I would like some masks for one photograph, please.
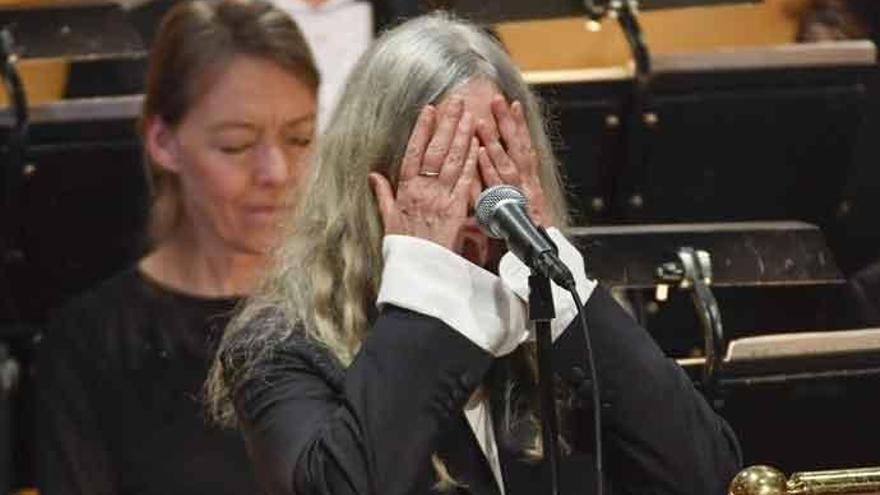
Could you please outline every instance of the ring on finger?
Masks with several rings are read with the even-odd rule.
[[[432,171],[426,171],[424,170],[419,172],[419,175],[427,177],[438,177],[440,174],[440,172]]]

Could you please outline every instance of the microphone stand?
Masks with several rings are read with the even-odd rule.
[[[529,318],[534,324],[536,334],[538,366],[539,373],[538,377],[541,409],[542,432],[545,475],[549,481],[548,490],[549,495],[559,495],[558,424],[554,395],[554,377],[551,357],[552,349],[552,339],[550,323],[555,316],[555,310],[549,278],[533,272],[529,279],[530,292],[529,297]]]

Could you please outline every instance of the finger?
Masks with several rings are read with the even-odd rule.
[[[521,181],[519,171],[515,163],[506,152],[500,142],[497,140],[485,146],[487,154],[491,159],[491,163],[503,182],[512,185],[519,186]]]
[[[450,144],[454,137],[463,112],[463,101],[459,97],[454,97],[445,110],[440,112],[435,131],[428,144],[421,165],[420,171],[424,172],[439,173],[446,157]]]
[[[383,175],[376,173],[370,173],[368,177],[372,189],[376,199],[380,215],[382,218],[386,231],[393,227],[396,216],[397,209],[393,190],[389,182]]]
[[[482,120],[477,127],[477,131],[489,159],[486,163],[491,166],[495,173],[488,175],[483,174],[484,179],[490,179],[494,180],[494,176],[499,176],[497,184],[504,183],[508,183],[514,185],[520,185],[519,172],[517,166],[508,155],[500,141],[498,135],[493,127]],[[483,162],[481,162],[481,175],[482,173],[482,166]]]
[[[509,147],[515,143],[517,139],[517,126],[506,100],[500,95],[496,95],[491,102],[491,108],[496,121],[501,138],[508,147],[508,151],[510,151]]]
[[[515,101],[511,106],[511,112],[514,118],[515,123],[517,126],[517,131],[521,134],[521,138],[522,137],[526,137],[530,138],[530,134],[528,132],[528,123],[525,118],[523,107],[522,103],[519,101]],[[522,135],[523,132],[527,133],[523,136]]]
[[[479,170],[483,181],[486,187],[490,187],[503,184],[504,183],[493,164],[484,146],[479,148],[478,154]]]
[[[477,137],[471,137],[468,150],[467,155],[464,161],[462,171],[458,180],[453,189],[452,194],[466,199],[472,189],[472,185],[476,182],[478,155],[480,146]]]
[[[474,120],[471,112],[465,112],[459,123],[454,137],[450,146],[442,167],[440,171],[439,181],[443,184],[450,188],[454,187],[460,177],[471,147],[474,133]]]
[[[484,120],[480,119],[476,124],[476,128],[477,134],[481,141],[484,145],[490,142],[499,140],[499,136],[494,126]]]
[[[529,167],[528,172],[534,172],[531,169],[537,166],[537,160],[535,154],[530,131],[525,117],[522,103],[516,100],[511,106],[511,110],[516,126],[516,134],[517,136],[513,150],[508,149],[508,152],[513,156],[515,161],[522,167]]]
[[[421,166],[423,155],[433,132],[436,110],[433,106],[428,105],[423,108],[418,117],[415,125],[412,131],[401,165],[399,175],[401,181],[409,179],[417,175]]]
[[[485,184],[481,177],[476,176],[480,172],[475,170],[474,180],[472,181],[469,193],[468,194],[468,205],[471,210],[475,208],[477,201],[485,186]],[[479,161],[479,150],[477,156],[478,156],[477,160]]]

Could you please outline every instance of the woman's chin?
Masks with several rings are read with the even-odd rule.
[[[471,237],[464,237],[460,243],[460,253],[462,257],[479,266],[485,266],[488,262],[488,243]]]
[[[504,241],[497,239],[489,238],[477,227],[466,226],[459,232],[454,251],[472,263],[482,267],[494,273],[497,273],[498,265],[501,258],[507,250]]]

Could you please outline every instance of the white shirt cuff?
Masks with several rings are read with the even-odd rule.
[[[511,352],[527,338],[527,311],[522,301],[499,277],[438,244],[415,237],[388,234],[383,241],[383,255],[385,262],[377,303],[379,307],[390,304],[439,319],[480,347],[495,356],[502,356]]]
[[[577,291],[583,304],[586,305],[589,298],[597,285],[596,281],[587,279],[583,257],[576,247],[572,245],[556,227],[551,227],[546,230],[549,236],[559,249],[559,258],[571,271],[576,283]],[[530,291],[528,281],[531,271],[524,263],[512,253],[508,252],[502,258],[499,265],[499,274],[505,285],[516,294],[527,304]],[[577,316],[577,307],[568,291],[551,282],[551,289],[556,312],[556,316],[551,322],[551,332],[553,340],[560,336]]]

